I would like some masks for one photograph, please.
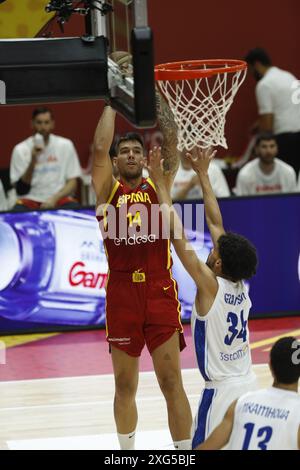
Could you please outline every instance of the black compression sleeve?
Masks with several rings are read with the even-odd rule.
[[[18,195],[24,195],[30,192],[31,185],[26,183],[20,178],[16,183],[16,190]]]

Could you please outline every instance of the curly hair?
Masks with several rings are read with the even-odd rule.
[[[293,356],[295,352],[298,357],[296,349],[300,344],[296,339],[295,337],[287,337],[279,339],[272,348],[270,355],[270,364],[274,374],[275,378],[279,383],[286,384],[292,384],[298,382],[300,375],[300,364],[299,360],[293,361]]]
[[[238,234],[227,232],[218,239],[218,248],[221,260],[222,260],[222,273],[227,277],[228,277],[235,282],[246,279],[250,279],[256,272],[258,261],[256,249],[249,240]]]
[[[255,48],[251,50],[250,50],[246,56],[245,59],[248,64],[253,65],[256,63],[254,62],[259,62],[264,65],[266,66],[270,66],[272,65],[272,61],[269,55],[264,49],[260,48]]]

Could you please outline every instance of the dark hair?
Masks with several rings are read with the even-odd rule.
[[[274,140],[277,144],[277,139],[275,135],[273,133],[269,132],[264,132],[266,133],[260,133],[257,137],[256,142],[256,146],[257,146],[263,141],[267,141]]]
[[[133,132],[129,132],[119,137],[116,141],[114,145],[114,149],[115,155],[117,155],[119,150],[119,147],[122,142],[131,141],[138,141],[141,145],[144,151],[145,148],[143,139],[141,135],[137,133]]]
[[[39,114],[50,113],[52,119],[53,117],[52,111],[49,108],[45,107],[40,107],[35,109],[34,109],[32,113],[32,120],[34,120]]]
[[[110,149],[109,150],[109,155],[112,160],[115,156],[116,157],[117,154],[116,149],[116,141],[114,141],[111,145]]]
[[[235,282],[246,279],[250,279],[256,272],[258,261],[256,249],[251,243],[251,242],[242,236],[231,232],[227,232],[218,239],[218,248],[221,260],[222,260],[222,273],[233,281]]]
[[[261,48],[255,48],[251,50],[250,50],[246,56],[245,59],[247,63],[253,66],[256,62],[260,62],[262,65],[267,66],[271,66],[272,64],[271,58],[265,50]]]
[[[270,364],[274,374],[275,378],[278,383],[287,384],[291,384],[295,383],[299,380],[300,374],[300,357],[297,353],[297,347],[292,347],[295,342],[297,342],[296,338],[292,337],[286,337],[278,340],[273,346],[270,355]],[[292,357],[295,352],[298,357],[299,357],[298,364],[296,364]],[[299,347],[300,345],[299,341],[298,343]]]

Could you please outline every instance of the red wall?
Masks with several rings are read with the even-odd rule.
[[[183,2],[171,0],[149,0],[149,21],[154,31],[155,45],[155,58],[157,63],[183,59],[218,58],[242,58],[251,47],[261,46],[266,48],[272,57],[274,64],[290,71],[300,78],[299,41],[297,28],[300,15],[300,0],[287,0],[283,2],[267,0],[253,0],[249,3],[232,0],[219,0],[212,2],[197,0],[187,0]],[[75,103],[52,105],[56,120],[56,132],[72,139],[78,150],[83,166],[87,162],[88,150],[97,121],[102,109],[102,102]],[[242,87],[228,116],[226,132],[229,148],[225,153],[229,155],[240,155],[246,145],[250,127],[256,116],[256,110],[254,94],[254,80],[249,76]],[[1,140],[0,151],[0,168],[8,167],[11,151],[14,145],[28,136],[30,132],[29,122],[33,106],[17,107],[0,107]],[[66,27],[66,34],[79,32],[77,20]],[[122,132],[129,127],[122,119],[118,119],[117,130]]]

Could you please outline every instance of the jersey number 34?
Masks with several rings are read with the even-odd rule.
[[[233,312],[229,312],[227,316],[227,323],[230,323],[228,330],[228,334],[226,335],[224,339],[224,343],[229,346],[230,346],[235,339],[242,339],[245,343],[247,339],[247,319],[245,322],[244,317],[244,311],[242,310],[239,315]]]

